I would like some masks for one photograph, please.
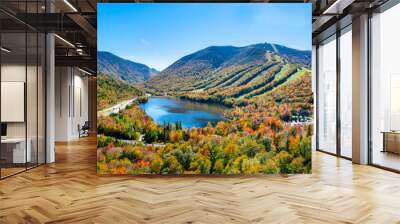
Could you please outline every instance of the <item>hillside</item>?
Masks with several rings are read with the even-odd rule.
[[[99,51],[98,54],[98,73],[109,74],[117,79],[126,81],[130,83],[139,83],[148,80],[159,73],[158,71],[143,64],[138,63],[127,60],[119,57],[109,52]]]
[[[134,87],[130,84],[124,81],[118,80],[109,75],[99,74],[97,77],[97,110],[101,110],[116,104],[121,101],[131,99],[135,97],[144,95],[142,91]]]
[[[157,76],[152,78],[144,83],[146,88],[154,94],[160,94],[177,95],[198,101],[220,103],[230,106],[235,105],[245,105],[250,102],[263,101],[267,98],[272,100],[279,104],[290,104],[290,107],[294,105],[295,109],[307,107],[307,111],[311,106],[299,105],[303,102],[308,105],[312,99],[310,70],[311,58],[311,51],[301,51],[274,44],[263,43],[251,45],[243,47],[223,46],[219,47],[213,46],[196,52],[180,59],[164,70]],[[303,89],[296,91],[284,87],[287,86],[296,86],[301,79]],[[291,102],[288,98],[296,98],[296,103]],[[277,95],[278,91],[281,95]]]

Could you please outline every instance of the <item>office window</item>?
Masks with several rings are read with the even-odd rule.
[[[336,44],[335,35],[319,45],[318,52],[318,119],[318,149],[321,150],[332,153],[336,153],[336,90]]]
[[[400,19],[400,3],[382,13],[373,15],[371,22],[372,46],[371,53],[371,64],[372,68],[371,77],[371,111],[372,163],[381,166],[397,170],[400,170],[400,105],[399,101],[400,91],[400,66],[398,56],[400,49],[399,41],[400,37],[398,26]]]
[[[340,99],[340,142],[341,146],[340,148],[341,156],[344,156],[350,158],[352,157],[352,37],[351,26],[350,26],[343,30],[340,39]]]

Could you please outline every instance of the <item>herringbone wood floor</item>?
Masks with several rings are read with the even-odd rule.
[[[0,181],[0,223],[179,223],[386,223],[400,223],[400,175],[381,170],[373,167],[353,165],[348,161],[317,152],[313,154],[313,175],[277,176],[230,177],[137,177],[127,176],[101,177],[96,175],[96,153],[95,138],[89,138],[80,141],[57,145],[57,163],[43,166],[19,175]]]

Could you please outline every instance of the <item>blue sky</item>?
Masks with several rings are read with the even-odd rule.
[[[263,3],[241,4],[217,4],[191,3],[185,4],[171,3],[98,3],[98,51],[108,51],[126,59],[145,64],[158,70],[162,70],[180,58],[186,55],[210,46],[224,46],[228,45],[241,46],[264,42],[280,44],[290,47],[303,50],[311,50],[311,4],[267,4]]]

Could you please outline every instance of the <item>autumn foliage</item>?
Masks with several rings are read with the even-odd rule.
[[[106,136],[104,131],[99,137],[98,161],[97,168],[99,173],[104,174],[249,174],[264,173],[268,174],[279,173],[309,173],[311,169],[311,144],[312,126],[302,124],[290,124],[272,116],[265,116],[261,113],[247,113],[235,111],[239,114],[228,121],[220,121],[214,126],[210,124],[202,128],[183,129],[177,124],[156,125],[139,107],[135,105],[113,116],[100,118],[99,123],[103,130],[112,130],[120,128],[122,124],[117,122],[129,120],[132,127],[127,126],[125,130],[134,130],[143,135],[152,135],[152,138],[148,137],[145,141],[132,144],[119,141],[114,137]]]

